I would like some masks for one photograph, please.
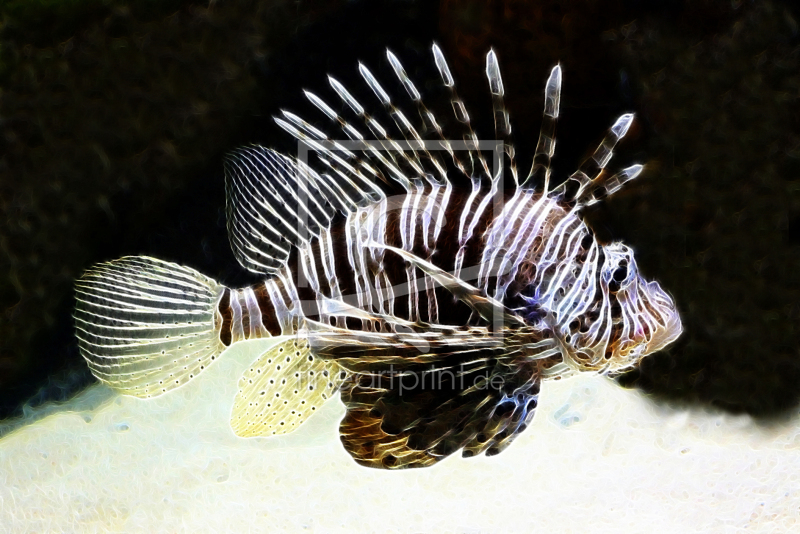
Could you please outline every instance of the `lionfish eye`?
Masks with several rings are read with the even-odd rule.
[[[614,271],[613,276],[613,280],[619,283],[623,281],[627,278],[628,273],[627,266],[627,262],[622,262],[618,268]]]
[[[623,282],[627,279],[628,275],[628,264],[627,260],[623,260],[619,262],[618,267],[614,270],[608,283],[608,287],[610,292],[615,293],[620,290]]]

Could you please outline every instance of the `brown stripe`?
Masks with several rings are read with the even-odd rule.
[[[272,337],[281,335],[281,330],[275,314],[275,310],[267,291],[265,283],[261,283],[253,287],[257,302],[262,315],[262,321],[265,327]]]
[[[320,290],[324,295],[330,297],[332,293],[326,275],[324,266],[321,255],[323,252],[322,248],[323,246],[320,236],[313,239],[310,247],[311,253],[309,260],[313,264]]]
[[[342,296],[345,302],[356,304],[355,291],[355,272],[351,269],[348,258],[346,228],[347,220],[338,213],[334,219],[330,234],[333,253],[333,258],[331,258],[333,272],[338,282]]]
[[[230,307],[230,290],[225,289],[217,307],[217,311],[221,318],[221,323],[219,331],[220,340],[225,346],[229,346],[231,344],[232,334],[232,327],[233,313]]]
[[[469,191],[462,189],[454,189],[451,194],[448,204],[445,209],[443,225],[436,243],[432,262],[447,272],[452,272],[455,267],[455,261],[457,253],[459,249],[458,236],[458,232],[461,215],[469,195]]]

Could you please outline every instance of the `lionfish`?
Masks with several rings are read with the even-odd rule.
[[[228,289],[191,268],[144,256],[131,256],[93,266],[76,283],[75,327],[80,349],[95,377],[121,393],[147,399],[182,386],[208,368],[227,347],[248,339],[275,337],[277,343],[253,361],[240,379],[230,419],[233,432],[242,438],[291,433],[338,391],[347,409],[339,430],[344,448],[362,465],[391,469],[428,466],[461,449],[463,457],[501,452],[532,421],[542,380],[560,379],[581,372],[617,374],[676,339],[683,329],[673,299],[655,282],[648,282],[639,274],[632,249],[621,243],[600,244],[581,216],[582,209],[613,193],[643,170],[638,164],[612,175],[605,170],[615,146],[628,130],[634,115],[621,115],[594,152],[565,182],[551,187],[550,164],[553,154],[563,72],[554,66],[546,83],[543,119],[530,173],[522,180],[517,172],[502,79],[495,51],[487,53],[486,70],[494,110],[495,140],[479,141],[442,51],[434,43],[433,61],[453,110],[453,138],[449,137],[396,56],[387,50],[388,64],[419,116],[415,126],[365,64],[359,64],[360,75],[378,101],[383,123],[334,77],[327,78],[338,103],[333,105],[307,90],[304,96],[345,135],[339,141],[287,110],[275,122],[299,140],[304,157],[292,158],[259,146],[242,147],[226,157],[227,224],[231,246],[241,266],[264,277],[263,283],[241,289]]]

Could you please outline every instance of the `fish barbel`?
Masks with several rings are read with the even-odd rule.
[[[411,120],[367,67],[360,63],[359,73],[380,105],[374,115],[336,78],[328,78],[336,103],[306,91],[305,96],[344,137],[336,139],[288,110],[275,119],[278,125],[298,140],[301,158],[292,158],[258,145],[234,150],[225,160],[228,230],[233,250],[242,267],[264,276],[263,283],[232,290],[188,267],[143,256],[131,256],[93,266],[76,283],[75,327],[80,349],[94,375],[123,394],[146,398],[161,395],[188,382],[214,362],[228,346],[249,339],[276,337],[276,344],[252,363],[241,378],[231,417],[232,430],[242,438],[290,433],[338,391],[347,409],[339,429],[345,449],[362,465],[385,468],[426,467],[461,449],[464,456],[500,453],[531,422],[542,382],[584,372],[619,373],[678,338],[683,328],[673,300],[659,285],[640,276],[632,250],[621,243],[600,244],[581,216],[582,209],[612,194],[642,172],[640,164],[613,174],[605,170],[614,148],[630,127],[634,115],[624,114],[613,124],[594,153],[565,181],[553,187],[550,174],[562,79],[560,66],[553,68],[546,83],[543,121],[529,174],[519,176],[496,53],[488,52],[486,69],[495,117],[495,139],[479,141],[441,49],[433,44],[433,61],[453,111],[445,120],[429,108],[397,57],[387,50],[388,65],[417,115]]]

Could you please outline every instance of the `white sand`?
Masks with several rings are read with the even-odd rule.
[[[149,402],[116,395],[103,386],[94,386],[51,415],[8,434],[0,442],[0,532],[105,531],[150,532],[271,532],[275,531],[476,532],[800,532],[800,418],[769,428],[759,427],[748,418],[659,407],[635,391],[624,390],[602,377],[584,377],[544,385],[534,423],[503,454],[462,460],[457,454],[431,468],[394,472],[369,469],[354,464],[339,442],[337,424],[344,411],[339,399],[330,402],[296,433],[277,438],[244,440],[234,437],[227,422],[239,374],[265,345],[265,341],[235,348],[188,386]]]

